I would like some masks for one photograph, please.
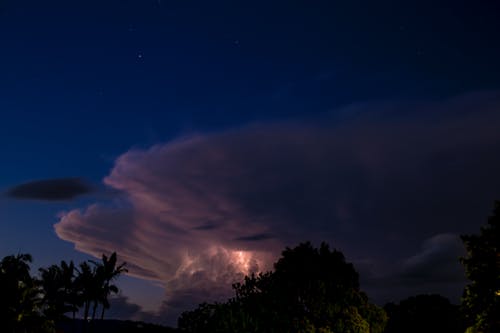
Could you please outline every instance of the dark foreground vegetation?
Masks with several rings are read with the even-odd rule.
[[[30,267],[33,258],[28,254],[21,254],[4,257],[0,262],[0,296],[1,332],[55,332],[58,324],[67,321],[69,313],[72,318],[73,330],[77,329],[76,313],[81,312],[86,320],[82,321],[82,330],[87,331],[89,326],[93,326],[93,322],[98,316],[103,319],[106,310],[110,307],[109,300],[110,295],[118,292],[118,288],[112,283],[120,274],[127,271],[124,263],[117,265],[117,256],[114,252],[109,257],[103,254],[101,262],[91,261],[85,261],[77,266],[72,262],[68,263],[63,261],[58,265],[53,265],[47,268],[40,268],[38,276],[31,276]]]
[[[180,331],[191,332],[338,332],[365,332],[382,333],[387,320],[384,310],[369,302],[367,296],[359,289],[359,277],[352,264],[346,262],[342,253],[335,250],[331,251],[324,242],[318,250],[309,243],[304,243],[292,249],[287,248],[274,266],[275,271],[246,277],[243,283],[234,285],[236,296],[227,302],[218,304],[203,304],[196,310],[184,313],[180,318],[178,323]]]
[[[149,323],[147,323],[134,321],[116,320],[107,319],[109,320],[95,320],[92,325],[88,330],[93,333],[174,333],[179,332],[175,329]],[[77,319],[75,323],[72,321],[67,320],[58,323],[56,327],[56,332],[84,333],[85,322],[81,319]]]
[[[414,333],[431,332],[462,333],[465,331],[465,324],[460,312],[460,306],[451,304],[449,300],[439,295],[418,295],[401,301],[399,304],[389,303],[383,307],[390,319],[385,329],[384,333]]]
[[[35,277],[30,274],[31,255],[25,254],[4,257],[0,262],[0,331],[11,333],[52,332],[165,332],[183,332],[190,333],[213,332],[269,333],[273,332],[348,333],[398,333],[428,332],[453,333],[457,332],[478,333],[500,333],[500,202],[496,202],[493,214],[478,235],[467,235],[461,236],[468,254],[461,260],[470,283],[465,289],[460,306],[451,304],[446,298],[438,295],[420,295],[403,300],[399,304],[389,303],[383,309],[371,303],[365,293],[360,290],[358,274],[351,263],[347,263],[341,251],[331,250],[325,242],[319,248],[315,248],[308,242],[284,250],[280,259],[275,263],[273,271],[245,277],[244,282],[232,285],[236,295],[226,302],[200,305],[196,309],[183,313],[179,319],[177,330],[150,324],[127,321],[104,320],[105,311],[110,307],[108,296],[119,291],[113,282],[121,273],[126,272],[124,263],[118,265],[116,252],[109,256],[103,255],[101,262],[87,261],[76,266],[71,262],[40,269],[39,275]],[[86,320],[76,318],[80,312]]]

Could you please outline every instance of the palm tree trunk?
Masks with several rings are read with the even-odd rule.
[[[94,321],[95,317],[98,304],[98,303],[99,302],[95,301],[93,306],[92,321]]]
[[[90,308],[90,301],[86,301],[85,303],[84,314],[84,319],[87,320],[88,318],[88,316]]]
[[[86,333],[87,331],[87,322],[88,316],[90,305],[90,301],[85,301],[84,310],[83,327],[83,332]]]
[[[105,307],[103,304],[101,315],[101,320],[103,320],[104,319]]]

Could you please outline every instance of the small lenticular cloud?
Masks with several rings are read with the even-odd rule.
[[[7,195],[12,198],[25,200],[29,199],[33,200],[56,201],[65,201],[70,200],[82,195],[92,192],[92,189],[86,182],[79,178],[59,178],[55,179],[49,179],[32,181],[15,186],[7,191]]]

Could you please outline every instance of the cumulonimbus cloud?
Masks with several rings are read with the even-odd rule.
[[[146,279],[160,281],[166,288],[166,307],[173,311],[185,310],[186,303],[224,298],[229,295],[230,284],[250,272],[268,269],[282,248],[306,240],[325,240],[344,251],[354,260],[377,262],[395,262],[413,256],[424,240],[437,234],[475,231],[484,221],[479,218],[487,213],[489,205],[500,192],[500,141],[500,94],[491,93],[471,95],[442,102],[415,105],[410,103],[390,103],[352,107],[345,110],[356,115],[343,120],[327,118],[302,124],[297,123],[257,125],[205,135],[195,135],[145,149],[133,149],[120,156],[104,183],[122,194],[111,201],[99,202],[84,209],[62,213],[55,229],[58,236],[75,244],[76,249],[96,256],[116,250],[122,259],[129,263],[130,274]]]

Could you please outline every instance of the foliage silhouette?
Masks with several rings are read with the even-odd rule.
[[[99,286],[96,280],[95,267],[92,267],[88,262],[84,262],[79,264],[78,274],[75,281],[75,285],[78,286],[78,290],[80,291],[81,299],[83,306],[83,319],[88,320],[89,318],[89,313],[91,304],[98,299],[98,292]]]
[[[126,263],[122,263],[117,266],[117,257],[116,252],[113,252],[109,258],[103,254],[102,257],[102,263],[95,263],[96,267],[96,276],[98,281],[100,285],[100,289],[98,301],[102,304],[101,320],[105,319],[104,318],[105,309],[109,309],[110,305],[108,299],[111,294],[117,294],[119,290],[117,286],[111,283],[120,275],[129,271],[125,267]]]
[[[450,303],[449,300],[442,296],[434,294],[432,295],[419,295],[402,300],[399,304],[389,303],[383,306],[389,318],[385,333],[398,333],[402,332],[411,333],[418,333],[422,332],[435,333],[462,333],[466,329],[460,314],[459,307]]]
[[[466,271],[466,276],[472,282],[465,287],[462,303],[462,309],[466,317],[467,322],[470,326],[467,332],[478,332],[485,333],[500,332],[500,201],[496,201],[494,205],[493,215],[489,217],[487,226],[480,228],[480,235],[462,235],[461,237],[467,251],[467,256],[461,259]]]
[[[47,318],[55,320],[61,320],[67,312],[72,312],[74,315],[77,310],[78,301],[76,301],[76,298],[74,286],[74,263],[67,264],[65,261],[61,261],[61,266],[53,265],[47,268],[40,268],[40,284],[42,289],[43,299],[42,297],[43,307],[43,312]]]
[[[184,332],[322,332],[382,333],[387,319],[383,310],[368,302],[368,297],[359,289],[359,277],[352,264],[346,262],[342,252],[330,249],[324,242],[318,250],[308,243],[302,243],[293,249],[287,248],[282,252],[282,256],[274,265],[274,271],[245,277],[244,282],[233,285],[236,296],[225,303],[203,304],[196,309],[182,314],[178,322],[179,329]]]
[[[89,319],[90,304],[94,304],[92,318],[94,319],[98,304],[102,305],[101,320],[104,315],[104,309],[110,308],[108,298],[111,293],[118,293],[118,288],[111,283],[123,273],[127,271],[124,263],[117,265],[117,257],[114,253],[110,256],[102,255],[102,263],[91,261],[81,263],[78,270],[72,261],[68,264],[63,260],[60,265],[53,265],[39,270],[40,278],[32,277],[30,273],[31,255],[27,254],[20,254],[16,256],[6,256],[0,262],[0,308],[2,331],[15,333],[42,332],[54,332],[56,323],[64,321],[67,313],[73,312],[73,322],[75,323],[75,315],[79,308],[83,307],[84,318]],[[83,330],[86,331],[87,320],[83,320]]]
[[[50,322],[41,316],[40,311],[42,302],[42,298],[36,280],[30,276],[30,265],[32,261],[31,255],[27,254],[19,254],[15,256],[5,256],[0,263],[0,313],[2,317],[2,328],[8,332],[27,332],[35,330],[42,331],[48,330],[50,326]]]

